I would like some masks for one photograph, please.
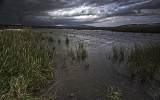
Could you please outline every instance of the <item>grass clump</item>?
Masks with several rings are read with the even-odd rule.
[[[124,61],[125,58],[130,67],[131,77],[134,78],[136,77],[140,79],[142,82],[147,81],[156,80],[160,81],[160,50],[160,43],[156,43],[154,44],[145,44],[147,45],[134,44],[133,48],[132,49],[131,47],[129,52],[124,50],[125,49],[113,49],[113,54],[112,59],[113,59],[120,62]],[[122,48],[121,46],[120,48]],[[125,51],[125,55],[124,53]]]
[[[61,39],[59,37],[58,39],[58,43],[60,44],[61,43]]]
[[[48,37],[48,42],[54,42],[54,40],[52,36]]]
[[[79,43],[79,46],[77,52],[77,57],[83,59],[81,60],[85,60],[87,57],[87,53],[86,48],[85,48],[83,43]]]
[[[113,86],[109,86],[107,90],[107,97],[112,100],[121,100],[121,98],[120,98],[122,94],[121,90],[118,89]]]
[[[112,49],[113,54],[112,57],[108,57],[111,58],[112,61],[115,62],[117,61],[122,62],[124,60],[125,52],[124,48],[122,46],[119,48],[115,46],[113,46]]]
[[[75,50],[74,50],[71,48],[70,47],[68,53],[74,61],[75,57],[76,59],[76,55]]]
[[[142,81],[149,81],[153,79],[155,79],[159,81],[160,81],[160,61],[159,63],[160,59],[160,44],[158,43],[154,44],[152,44],[142,45],[144,46],[136,44],[135,44],[131,51],[128,55],[128,62],[130,62],[130,69],[132,77],[134,77],[139,76]]]
[[[66,44],[69,44],[69,39],[67,35],[66,36]]]
[[[51,65],[51,59],[48,58],[50,58],[52,54],[51,52],[42,41],[41,39],[42,35],[36,32],[31,30],[17,31],[11,31],[5,30],[7,31],[1,31],[0,34],[0,85],[1,83],[0,90],[0,99],[23,99],[32,98],[32,95],[40,91],[45,85],[46,84],[50,82],[53,77],[53,75]]]
[[[90,61],[86,60],[84,62],[85,67],[88,68],[89,66],[89,62]]]

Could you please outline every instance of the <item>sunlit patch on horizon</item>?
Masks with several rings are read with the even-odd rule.
[[[95,15],[83,15],[81,16],[75,16],[72,18],[77,19],[83,19],[81,20],[86,19],[91,20],[88,18],[94,19],[92,18],[97,18],[97,16]]]
[[[102,22],[106,22],[111,21],[109,22],[114,22],[117,17],[109,17],[101,19],[100,19],[94,22],[98,23]]]

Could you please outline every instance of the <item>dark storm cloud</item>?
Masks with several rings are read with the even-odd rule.
[[[22,16],[26,17],[31,16],[45,16],[43,15],[47,16],[46,10],[47,11],[53,10],[61,8],[66,8],[80,5],[79,0],[1,0],[0,5],[1,3],[0,14],[0,18],[5,18],[10,20],[7,21],[6,19],[6,24],[7,22],[10,23],[15,22],[16,18],[15,20],[11,20],[18,17],[16,16]],[[0,24],[2,21],[1,19]]]
[[[43,12],[50,10],[56,9],[59,8],[69,7],[69,4],[67,7],[66,3],[61,0],[5,0],[3,3],[1,10],[2,15],[3,14],[10,15],[17,15],[15,14],[20,13],[24,15],[40,15],[42,14],[43,16]]]
[[[18,24],[18,19],[17,21],[18,16],[22,16],[25,24],[35,24],[44,25],[42,24],[49,25],[61,25],[76,24],[80,25],[83,24],[100,23],[104,21],[112,20],[112,17],[123,16],[146,16],[159,15],[160,13],[160,0],[0,0],[0,24]]]

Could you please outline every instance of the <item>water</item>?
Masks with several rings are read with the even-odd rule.
[[[45,35],[49,35],[53,36],[56,40],[56,38],[60,38],[62,42],[60,43],[62,44],[54,43],[48,43],[51,45],[55,45],[56,47],[56,51],[60,53],[59,54],[63,55],[64,51],[65,53],[66,48],[72,47],[76,47],[78,43],[83,42],[85,45],[88,52],[89,68],[84,67],[83,65],[79,67],[70,67],[69,70],[62,70],[62,68],[57,68],[57,74],[56,83],[57,83],[54,88],[49,91],[50,94],[53,94],[57,89],[56,93],[57,97],[56,100],[109,100],[107,97],[107,88],[110,86],[114,86],[122,91],[122,94],[121,99],[124,100],[148,100],[159,99],[160,93],[159,86],[157,85],[153,85],[153,86],[145,84],[141,84],[139,81],[135,81],[131,80],[130,75],[130,73],[128,69],[128,66],[123,64],[115,64],[108,60],[107,57],[111,52],[111,47],[114,45],[121,46],[119,45],[124,46],[127,48],[132,47],[135,42],[138,43],[146,44],[148,42],[160,42],[160,35],[158,34],[151,34],[135,33],[113,32],[108,31],[104,30],[76,30],[56,29],[36,29],[41,32]],[[68,35],[70,41],[69,46],[65,46],[65,35]]]

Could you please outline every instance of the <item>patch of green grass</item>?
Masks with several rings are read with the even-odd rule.
[[[109,86],[107,90],[107,97],[112,100],[121,100],[121,98],[120,98],[122,94],[121,90],[118,89],[113,86]]]
[[[0,32],[0,86],[0,99],[6,99],[4,100],[13,99],[27,99],[27,98],[31,99],[34,94],[39,92],[46,84],[50,83],[50,82],[53,77],[53,71],[51,67],[52,58],[51,60],[52,52],[42,41],[41,38],[42,38],[42,34],[40,34],[32,30],[28,30],[26,29],[23,31],[17,31],[5,30]]]
[[[113,52],[113,56],[110,58],[116,61],[123,62],[125,58],[130,67],[131,76],[132,78],[137,77],[143,82],[146,81],[156,80],[160,81],[160,43],[154,43],[156,44],[151,43],[153,44],[148,44],[142,45],[138,44],[134,44],[133,48],[130,48],[130,51],[125,51],[123,47],[120,47],[120,49],[114,47]]]

